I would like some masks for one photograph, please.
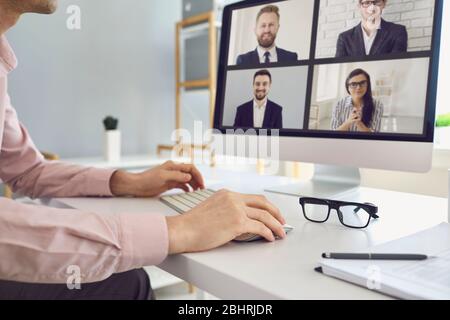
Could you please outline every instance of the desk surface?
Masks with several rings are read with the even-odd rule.
[[[317,224],[305,221],[298,203],[298,198],[266,193],[264,194],[280,208],[286,219],[295,229],[285,240],[274,243],[261,242],[246,244],[231,243],[213,251],[203,253],[172,256],[158,267],[222,299],[388,299],[388,297],[348,283],[319,274],[314,271],[322,252],[339,251],[350,251],[370,247],[426,229],[447,220],[447,199],[365,188],[361,188],[358,192],[344,195],[340,199],[370,202],[379,205],[380,220],[375,222],[366,230],[354,230],[343,227],[336,221],[331,221],[325,224]],[[167,215],[177,214],[156,199],[53,199],[53,204],[69,206],[75,208],[108,213],[130,211],[145,214],[161,213]],[[205,167],[201,169],[207,181],[212,181],[208,187],[215,189],[223,187],[236,191],[248,193],[262,193],[263,188],[293,182],[289,178],[266,176],[259,176],[255,173],[224,171]]]

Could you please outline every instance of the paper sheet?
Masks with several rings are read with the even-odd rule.
[[[424,261],[390,261],[368,260],[321,260],[321,265],[325,274],[361,285],[373,290],[404,299],[450,299],[450,225],[446,223],[413,235],[369,249],[363,252],[378,253],[415,253],[426,254],[434,257]]]

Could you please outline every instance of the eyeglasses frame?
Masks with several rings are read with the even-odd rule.
[[[379,219],[378,212],[378,207],[371,203],[362,203],[342,201],[333,200],[316,198],[308,197],[303,197],[299,199],[300,206],[301,205],[304,217],[309,221],[317,223],[324,223],[328,221],[330,217],[332,210],[335,210],[338,215],[341,224],[349,228],[356,229],[364,229],[368,227],[372,219]],[[350,226],[344,223],[343,214],[339,209],[340,207],[344,207],[347,206],[353,206],[358,207],[354,210],[357,214],[362,208],[369,214],[369,218],[367,223],[365,226],[361,227]],[[328,211],[327,218],[323,221],[319,221],[313,220],[307,217],[305,206],[307,204],[328,205]],[[310,203],[313,202],[318,202],[316,203]]]

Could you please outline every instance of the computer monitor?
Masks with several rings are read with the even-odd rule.
[[[217,133],[215,139],[234,137],[239,140],[244,132],[252,138],[262,139],[267,131],[270,140],[276,139],[279,144],[279,160],[338,166],[342,169],[319,166],[314,179],[306,185],[284,186],[267,190],[296,195],[330,196],[359,185],[359,171],[352,168],[367,168],[419,172],[426,172],[431,168],[433,147],[443,1],[355,0],[351,1],[303,0],[265,1],[248,0],[226,6],[223,15],[220,57],[214,127]],[[236,152],[235,147],[218,150],[229,155]]]

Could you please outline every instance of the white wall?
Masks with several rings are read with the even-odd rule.
[[[60,0],[60,10],[52,16],[26,15],[8,35],[21,64],[10,78],[9,90],[20,117],[28,128],[39,148],[58,153],[64,157],[99,156],[102,151],[103,118],[107,115],[112,115],[120,118],[120,125],[123,135],[123,153],[130,154],[155,152],[157,143],[170,142],[170,135],[174,127],[174,104],[175,98],[174,43],[175,22],[181,18],[181,1],[135,0],[131,1],[119,0]],[[82,31],[69,31],[66,27],[66,8],[71,4],[80,5],[82,13]]]

